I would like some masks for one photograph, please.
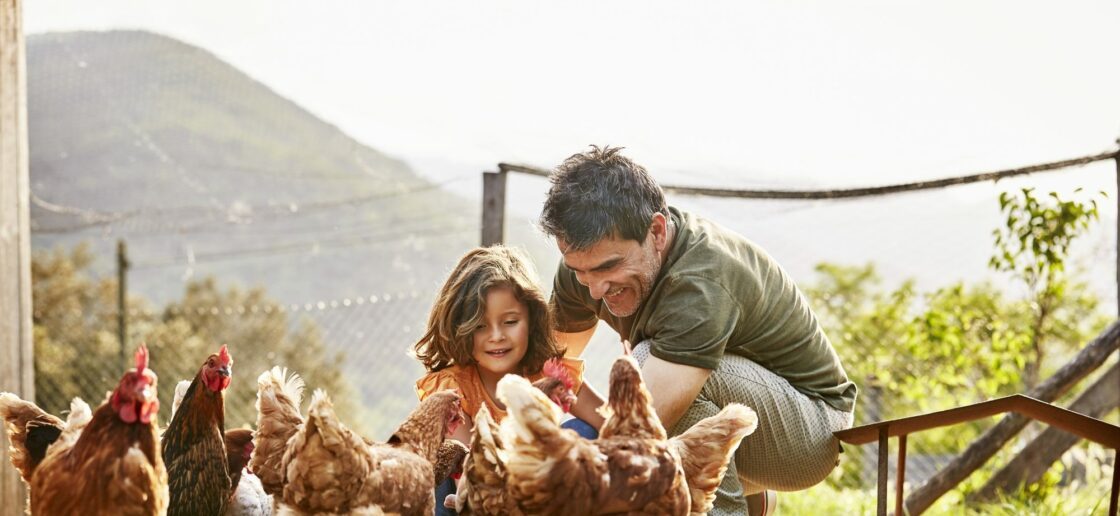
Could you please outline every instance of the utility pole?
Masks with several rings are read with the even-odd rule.
[[[117,243],[117,259],[118,293],[117,305],[118,317],[118,336],[120,347],[120,354],[121,362],[126,368],[129,364],[128,358],[127,325],[127,271],[130,265],[127,256],[127,247],[124,239],[119,239]]]
[[[26,76],[25,51],[21,16],[22,0],[0,0],[0,391],[12,392],[25,399],[34,400],[34,365],[33,361],[29,205],[30,190],[28,160]],[[0,469],[0,515],[14,516],[23,514],[27,498],[23,483],[15,469],[9,466],[9,445],[6,431],[0,435]]]

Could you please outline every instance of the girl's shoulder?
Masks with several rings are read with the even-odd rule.
[[[461,405],[465,412],[473,418],[485,397],[484,386],[472,367],[455,365],[438,371],[428,373],[417,380],[415,386],[418,398],[421,402],[433,393],[452,389],[457,390],[461,397]]]

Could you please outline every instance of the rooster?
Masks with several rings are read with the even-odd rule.
[[[484,403],[475,417],[469,454],[463,467],[464,473],[457,485],[456,494],[450,495],[444,504],[460,513],[469,513],[487,515],[522,514],[507,493],[506,452],[497,423]],[[545,362],[542,377],[531,384],[543,393],[566,414],[577,399],[573,390],[574,382],[558,358]]]
[[[232,493],[228,459],[224,443],[224,390],[230,386],[232,359],[225,344],[218,352],[210,355],[202,365],[182,398],[182,403],[174,413],[171,421],[163,435],[162,452],[170,479],[170,504],[168,510],[169,516],[186,515],[221,515]]]
[[[91,413],[90,406],[77,397],[72,402],[66,423],[9,393],[0,393],[0,411],[9,433],[12,461],[30,487],[30,513],[35,514],[144,515],[164,514],[168,501],[168,477],[158,450],[157,417],[159,404],[156,391],[157,377],[148,367],[148,350],[142,345],[134,355],[136,367],[126,372],[107,400]]]
[[[425,515],[434,511],[434,467],[439,449],[444,440],[463,420],[458,394],[452,391],[438,392],[425,399],[398,428],[386,443],[370,443],[339,422],[329,398],[323,391],[316,391],[309,407],[306,420],[290,439],[283,458],[284,484],[282,502],[291,508],[306,513],[343,513],[353,511],[383,511],[389,513]]]

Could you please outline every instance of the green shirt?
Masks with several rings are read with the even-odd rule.
[[[797,391],[818,399],[839,410],[852,412],[858,388],[849,380],[836,353],[800,290],[779,264],[760,247],[741,236],[714,223],[671,207],[671,218],[676,228],[675,240],[649,296],[634,315],[622,318],[612,315],[602,301],[592,299],[586,286],[579,284],[574,273],[561,260],[551,300],[559,332],[584,332],[602,319],[632,344],[650,340],[652,355],[670,362],[715,370],[724,353],[735,353],[755,362],[787,380]]]

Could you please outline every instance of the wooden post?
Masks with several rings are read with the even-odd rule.
[[[483,179],[481,246],[487,246],[503,243],[504,237],[505,202],[506,180],[507,173],[503,171],[497,172],[483,172]]]
[[[889,425],[884,425],[879,429],[878,442],[878,467],[877,490],[877,515],[882,516],[887,516],[887,498],[888,494],[887,483],[889,478],[888,465],[889,456],[888,437],[888,433]]]
[[[22,33],[21,0],[0,0],[0,391],[10,391],[26,399],[34,399],[30,257],[29,192],[25,47]],[[0,441],[0,515],[19,515],[24,513],[26,494],[18,472],[9,465],[7,432],[0,432],[4,436]]]
[[[906,465],[907,435],[905,434],[899,436],[897,467],[896,477],[895,508],[895,516],[904,516],[904,489]]]
[[[129,366],[127,334],[127,272],[129,265],[126,243],[123,239],[119,239],[117,245],[118,292],[117,308],[118,310],[118,339],[120,347],[120,356],[122,367]]]

